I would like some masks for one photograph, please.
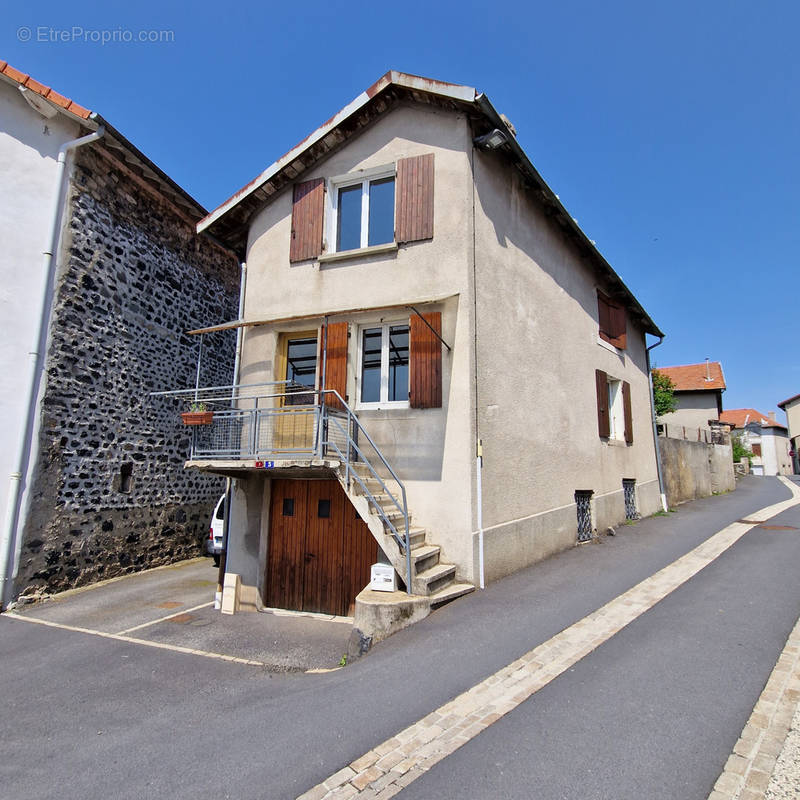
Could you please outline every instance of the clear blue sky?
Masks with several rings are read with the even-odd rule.
[[[218,205],[390,68],[478,87],[515,123],[519,139],[533,163],[668,337],[653,356],[662,366],[720,359],[729,387],[722,399],[726,408],[753,407],[767,413],[779,401],[800,392],[798,258],[800,251],[800,42],[800,4],[793,0],[757,3],[732,0],[642,2],[407,2],[391,8],[375,2],[260,2],[172,4],[145,0],[124,7],[77,2],[13,4],[2,13],[0,58],[104,116],[208,209]],[[71,32],[74,26],[86,31],[172,31],[171,43],[94,43],[95,32],[68,42],[50,41],[49,29]]]

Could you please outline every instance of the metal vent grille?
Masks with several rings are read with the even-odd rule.
[[[636,482],[632,479],[622,479],[625,508],[626,520],[635,520],[639,518],[639,515],[636,504]]]
[[[575,491],[575,499],[577,510],[578,534],[578,542],[591,541],[593,528],[592,524],[591,503],[592,491]]]

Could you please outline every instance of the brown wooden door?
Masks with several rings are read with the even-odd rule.
[[[377,560],[377,543],[336,481],[280,480],[272,480],[269,537],[264,601],[267,606],[342,615],[352,614],[355,597],[370,581],[370,565]]]

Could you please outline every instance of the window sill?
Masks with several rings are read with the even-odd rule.
[[[378,403],[358,404],[355,410],[358,411],[383,411],[406,410],[410,408],[410,403],[408,402],[397,401],[397,402]]]
[[[318,260],[320,264],[328,263],[347,259],[356,258],[398,251],[398,246],[396,242],[337,252],[323,254],[319,256]]]
[[[610,437],[604,440],[607,445],[615,447],[627,447],[627,444],[624,439],[619,439]]]
[[[625,351],[614,346],[598,336],[597,339],[597,344],[618,356],[624,359]]]

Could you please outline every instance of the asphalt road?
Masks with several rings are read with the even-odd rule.
[[[292,798],[453,697],[668,564],[729,523],[790,494],[778,480],[748,478],[735,493],[683,506],[674,514],[623,527],[615,537],[568,551],[441,609],[426,620],[376,646],[369,656],[337,672],[318,675],[271,673],[263,669],[109,640],[0,617],[1,712],[0,796],[12,798]],[[732,748],[800,611],[800,532],[753,529],[708,567],[557,679],[407,788],[401,797],[554,798],[705,798]],[[800,513],[793,508],[780,523],[800,528]]]

